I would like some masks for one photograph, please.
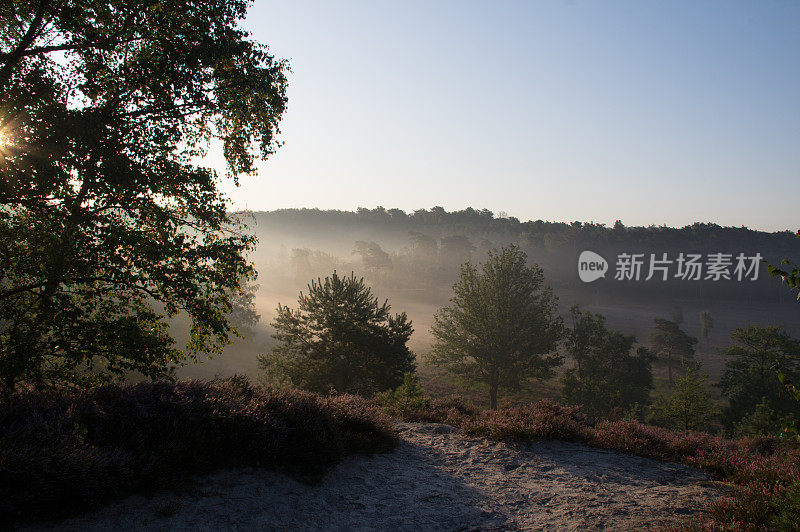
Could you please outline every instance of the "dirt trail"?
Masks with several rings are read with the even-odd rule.
[[[706,478],[702,473],[687,467],[584,446],[580,444],[551,441],[521,446],[462,436],[455,428],[436,424],[398,424],[402,442],[391,454],[349,458],[330,472],[319,486],[307,486],[275,472],[248,469],[228,470],[203,478],[183,493],[163,493],[151,498],[131,497],[100,510],[59,524],[60,530],[251,530],[255,529],[324,530],[574,530],[654,528],[702,510],[715,492],[698,484]]]

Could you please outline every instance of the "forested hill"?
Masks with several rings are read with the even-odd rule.
[[[252,257],[259,272],[262,294],[303,289],[310,279],[330,274],[334,270],[355,272],[401,307],[421,309],[414,316],[420,324],[440,306],[447,303],[461,263],[484,261],[489,250],[513,243],[525,250],[531,262],[542,266],[546,283],[553,288],[564,310],[574,303],[604,313],[612,324],[645,337],[654,317],[666,316],[677,308],[685,311],[687,321],[695,323],[698,312],[711,309],[716,319],[715,335],[722,342],[733,328],[757,323],[783,325],[800,335],[800,306],[789,289],[767,273],[765,261],[775,264],[786,257],[800,260],[800,239],[791,231],[769,233],[741,227],[724,227],[709,223],[696,223],[679,229],[664,226],[628,227],[619,222],[611,226],[582,222],[523,221],[484,210],[467,209],[450,213],[438,207],[411,213],[378,207],[354,212],[311,209],[289,209],[266,212],[245,213],[260,242]],[[607,263],[604,276],[587,283],[579,278],[579,258],[584,250],[598,253]],[[640,260],[639,271],[620,274],[620,262],[627,254]],[[694,254],[700,270],[689,272],[680,261]]]
[[[686,248],[698,249],[710,246],[729,248],[757,248],[776,252],[790,253],[800,250],[800,240],[793,231],[786,231],[771,233],[740,227],[730,227],[698,222],[681,228],[662,226],[625,226],[619,220],[611,227],[591,222],[554,222],[539,220],[523,221],[484,209],[478,210],[471,208],[449,212],[439,206],[410,213],[397,209],[378,207],[374,209],[359,208],[355,211],[308,209],[286,209],[252,213],[258,226],[308,236],[307,231],[312,230],[320,237],[324,234],[339,235],[346,233],[384,234],[408,241],[410,231],[426,231],[429,236],[436,237],[463,235],[473,239],[472,245],[479,244],[482,239],[507,240],[536,247],[553,248],[571,244],[594,245],[613,244],[633,247],[654,246],[661,248]]]

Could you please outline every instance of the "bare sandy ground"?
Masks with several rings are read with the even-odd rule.
[[[152,497],[133,496],[84,516],[38,529],[85,530],[377,530],[620,530],[656,528],[702,510],[715,492],[698,484],[707,477],[691,468],[570,443],[551,441],[521,446],[462,436],[455,428],[436,424],[398,424],[402,444],[390,454],[350,458],[328,473],[320,485],[308,486],[279,473],[249,469],[227,470],[200,479],[183,493],[162,493]]]

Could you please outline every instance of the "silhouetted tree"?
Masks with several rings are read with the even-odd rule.
[[[21,0],[3,3],[0,30],[0,126],[4,142],[0,154],[0,373],[7,389],[20,380],[38,382],[97,367],[117,377],[133,369],[153,378],[170,376],[170,367],[200,353],[219,353],[235,332],[228,321],[234,294],[255,275],[245,256],[256,240],[243,231],[239,217],[229,214],[214,171],[191,163],[213,136],[221,141],[230,179],[253,171],[256,156],[268,157],[277,146],[278,123],[286,107],[286,63],[275,59],[238,27],[249,4],[243,0],[219,0],[189,3],[173,0],[110,0],[106,2]],[[184,350],[174,346],[164,320],[181,312],[189,316],[192,330]]]
[[[231,296],[231,309],[228,319],[232,326],[236,327],[239,332],[245,334],[250,334],[258,323],[260,319],[260,315],[256,312],[255,305],[255,301],[256,293],[259,287],[257,284],[248,283],[243,285],[238,291]]]
[[[563,331],[562,321],[557,315],[557,299],[545,284],[542,270],[537,265],[527,266],[527,256],[517,247],[513,245],[491,253],[480,269],[469,263],[462,265],[459,280],[454,284],[451,305],[441,309],[436,313],[431,331],[435,339],[430,359],[434,364],[442,366],[471,381],[488,385],[491,409],[497,408],[498,391],[501,387],[515,389],[531,378],[545,378],[551,376],[553,368],[561,363],[562,357],[554,351]]]
[[[287,383],[316,392],[325,393],[332,389],[341,392],[369,395],[399,386],[403,381],[404,373],[415,370],[414,357],[406,345],[413,331],[412,326],[405,313],[391,315],[388,300],[380,304],[362,278],[339,276],[335,271],[331,276],[310,283],[307,294],[300,293],[296,310],[279,304],[276,318],[272,324],[275,330],[274,338],[281,342],[270,353],[259,356],[259,362],[269,381],[276,383]]]
[[[423,233],[415,231],[409,231],[409,238],[412,243],[412,251],[417,255],[429,260],[435,257],[438,253],[438,247],[435,239]]]

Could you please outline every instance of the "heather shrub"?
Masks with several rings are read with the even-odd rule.
[[[778,497],[772,500],[775,507],[775,514],[772,518],[770,524],[779,530],[795,530],[800,524],[800,483],[795,483],[784,493],[783,497]]]
[[[717,480],[724,480],[729,492],[711,502],[709,507],[710,519],[696,519],[675,525],[675,530],[764,530],[771,526],[781,530],[796,530],[800,480],[800,448],[787,440],[772,436],[756,436],[735,440],[695,431],[676,431],[661,427],[644,424],[629,418],[595,421],[581,413],[579,407],[565,406],[547,399],[531,405],[508,406],[495,411],[483,411],[467,406],[455,399],[441,400],[433,399],[427,406],[403,411],[402,418],[407,421],[448,423],[462,428],[465,433],[500,440],[512,440],[528,443],[546,439],[577,441],[590,445],[665,461],[679,462],[705,471]]]
[[[544,439],[555,439],[569,441],[585,440],[589,429],[586,419],[580,412],[579,407],[564,406],[550,400],[543,400],[531,405],[519,406],[497,410],[484,411],[481,415],[465,421],[462,426],[467,434],[486,436],[500,440],[511,439],[526,442],[531,442]]]
[[[383,416],[380,408],[372,402],[358,396],[345,394],[326,398],[325,402],[340,434],[342,445],[342,450],[345,454],[390,452],[399,442],[397,435],[388,419]]]
[[[215,382],[144,383],[133,385],[109,385],[89,390],[21,390],[0,406],[0,513],[7,522],[31,517],[54,518],[88,509],[126,493],[175,485],[186,481],[194,474],[223,467],[254,466],[283,470],[306,480],[314,480],[348,453],[389,451],[396,443],[396,436],[377,406],[357,397],[347,396],[325,398],[298,390],[256,388],[241,377]]]
[[[460,427],[469,420],[479,415],[481,409],[456,397],[448,397],[446,398],[437,398],[399,408],[395,405],[389,405],[383,409],[390,416],[408,422],[435,423],[442,423]]]
[[[762,483],[755,483],[744,486],[738,486],[734,497],[721,497],[712,501],[709,505],[709,512],[712,518],[712,523],[715,527],[725,530],[766,530],[774,510],[771,502],[780,496],[775,486]]]

